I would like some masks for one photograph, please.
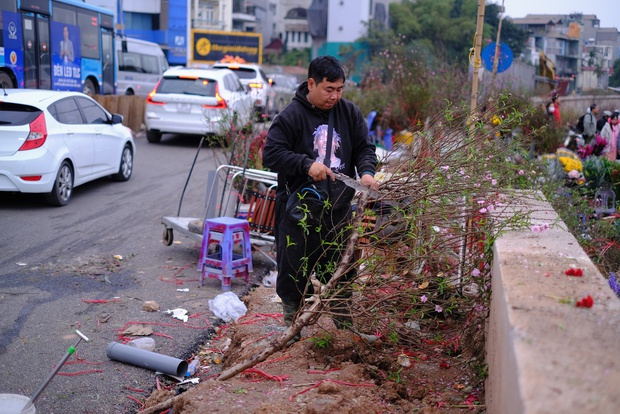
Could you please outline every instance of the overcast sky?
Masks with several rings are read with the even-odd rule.
[[[601,23],[600,27],[617,27],[620,31],[620,3],[616,0],[504,0],[505,16],[509,16],[515,18],[524,17],[528,14],[569,14],[573,12],[581,12],[584,14],[595,14]],[[495,3],[501,6],[502,0],[487,0],[487,3]]]

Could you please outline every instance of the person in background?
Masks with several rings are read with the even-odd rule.
[[[600,134],[608,143],[608,150],[606,154],[607,158],[611,161],[615,161],[619,158],[618,155],[618,150],[620,147],[618,143],[620,128],[618,124],[618,119],[619,113],[615,112],[609,117],[608,121],[603,128]]]
[[[305,298],[313,293],[313,286],[309,283],[312,272],[323,283],[328,282],[342,257],[350,232],[346,229],[352,215],[351,202],[354,193],[340,181],[335,180],[334,171],[350,177],[360,176],[361,184],[376,190],[378,185],[374,178],[377,163],[376,148],[369,139],[367,122],[361,111],[354,103],[342,98],[342,94],[345,81],[345,72],[338,60],[331,56],[319,56],[311,61],[308,70],[308,80],[299,86],[291,104],[278,115],[269,129],[263,153],[263,165],[278,173],[275,214],[275,242],[277,253],[277,269],[276,292],[282,300],[284,321],[287,326],[291,325]],[[287,214],[287,202],[289,195],[296,197],[296,189],[314,184],[327,186],[332,207],[330,213],[323,217],[318,225],[295,222]],[[329,302],[334,321],[339,329],[352,328],[352,320],[346,299]],[[331,112],[333,117],[332,155],[326,158],[331,161],[328,166],[322,162],[323,151],[327,148],[325,140]],[[355,269],[350,269],[346,276],[354,276]],[[298,334],[293,341],[301,339]]]
[[[554,125],[557,127],[561,127],[561,123],[560,102],[559,95],[556,94],[552,96],[551,101],[547,109],[549,116],[552,116],[554,120]]]
[[[608,121],[612,114],[612,112],[608,110],[604,110],[602,115],[600,119],[597,122],[597,126],[596,128],[598,133],[600,133],[605,125]]]
[[[597,104],[593,103],[588,110],[584,116],[583,123],[583,137],[586,144],[592,143],[596,138],[597,128],[596,130],[597,121],[596,117],[599,111]]]

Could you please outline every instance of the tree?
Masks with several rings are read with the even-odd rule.
[[[609,86],[616,87],[620,87],[620,59],[618,59],[614,61],[613,70],[613,74],[610,76],[609,81]]]
[[[469,49],[473,46],[474,35],[476,31],[478,2],[474,0],[419,0],[390,4],[390,16],[393,30],[395,34],[405,36],[406,41],[417,40],[425,40],[433,44],[437,54],[446,58],[450,62],[460,64],[463,68],[468,62]],[[528,36],[526,32],[520,29],[509,20],[503,20],[500,41],[507,44],[512,50],[514,55],[518,56],[524,49]],[[485,6],[485,23],[483,37],[487,44],[496,41],[499,22],[499,16],[501,8],[498,4],[491,3]]]
[[[458,63],[464,67],[467,63],[469,50],[472,46],[474,35],[476,31],[477,2],[473,0],[418,0],[414,2],[392,3],[390,7],[390,16],[394,32],[398,35],[404,36],[406,42],[414,40],[426,40],[433,45],[437,54],[446,58],[449,62]]]
[[[512,51],[514,56],[519,56],[525,48],[526,43],[529,36],[527,32],[518,27],[509,19],[503,19],[500,37],[500,42],[508,45]],[[499,23],[499,17],[501,10],[501,6],[498,4],[493,3],[485,5],[485,25],[489,25],[492,42],[496,42]]]

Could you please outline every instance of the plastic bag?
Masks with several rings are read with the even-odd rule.
[[[218,295],[213,299],[208,301],[209,309],[212,312],[219,318],[227,322],[232,320],[236,321],[247,313],[247,308],[234,292],[229,291]]]
[[[141,338],[133,339],[126,343],[126,345],[153,352],[155,347],[155,342],[153,338],[145,337],[139,337]]]

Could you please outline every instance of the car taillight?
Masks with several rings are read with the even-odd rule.
[[[251,83],[248,85],[252,88],[257,89],[262,89],[263,87],[263,83]]]
[[[217,103],[215,106],[211,105],[202,105],[202,107],[207,108],[224,109],[228,108],[225,100],[220,96],[219,91],[219,85],[216,84],[215,89],[215,97],[217,101]]]
[[[159,105],[163,105],[166,103],[164,102],[155,102],[152,100],[152,96],[156,93],[158,88],[161,81],[162,80],[158,81],[154,88],[148,95],[146,101],[147,104]]]
[[[41,147],[44,143],[47,137],[47,133],[44,113],[41,113],[36,119],[29,124],[30,132],[28,136],[25,141],[20,148],[19,151],[22,151],[34,149]]]
[[[149,93],[146,100],[146,104],[157,105],[165,105],[165,102],[156,102],[152,100],[153,95],[156,93],[156,89],[155,89],[150,93]]]

